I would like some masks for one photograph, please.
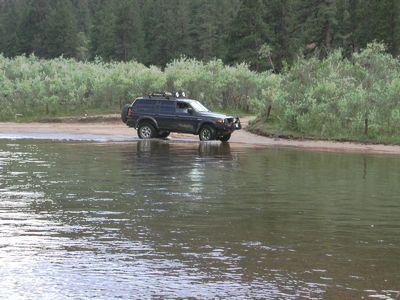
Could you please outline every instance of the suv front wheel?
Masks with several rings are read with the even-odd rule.
[[[167,138],[170,134],[170,132],[168,131],[159,131],[158,133],[158,137],[163,138]]]
[[[149,139],[155,137],[156,132],[155,127],[148,123],[144,123],[140,125],[139,124],[138,133],[139,138],[144,139]]]
[[[230,138],[231,136],[230,132],[229,134],[227,134],[223,136],[222,136],[218,139],[223,142],[227,142]]]
[[[214,128],[208,125],[206,125],[202,127],[199,133],[199,137],[201,141],[208,141],[215,140],[216,134],[216,132]]]

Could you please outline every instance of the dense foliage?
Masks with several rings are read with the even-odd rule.
[[[60,58],[50,59],[40,59],[32,55],[28,57],[22,56],[10,59],[0,55],[0,120],[13,120],[15,116],[20,114],[26,117],[42,117],[48,115],[57,115],[78,112],[90,112],[91,110],[118,111],[123,104],[130,102],[136,97],[156,91],[175,90],[184,90],[192,97],[200,100],[213,109],[256,111],[261,105],[260,101],[262,90],[267,87],[268,73],[259,73],[249,70],[248,65],[242,64],[233,67],[224,65],[221,60],[211,60],[207,64],[193,59],[182,59],[173,61],[167,65],[164,71],[155,66],[147,67],[135,61],[114,63],[106,63],[99,60],[92,62],[80,62],[73,59]]]
[[[336,50],[321,60],[315,57],[308,59],[300,58],[289,68],[280,75],[269,81],[269,87],[263,91],[264,98],[267,104],[259,119],[264,125],[273,124],[275,131],[297,133],[298,135],[328,138],[367,139],[386,141],[400,141],[400,61],[386,52],[383,45],[374,43],[359,53],[355,53],[349,58],[344,58],[342,51]],[[268,117],[269,105],[273,105]]]
[[[194,59],[182,58],[167,64],[164,70],[154,66],[148,67],[138,62],[104,62],[98,58],[92,62],[83,62],[68,58],[40,59],[33,55],[10,58],[0,57],[0,120],[14,120],[16,115],[21,114],[26,117],[38,117],[98,111],[118,111],[123,104],[130,102],[137,96],[157,91],[172,90],[185,90],[190,97],[200,100],[212,109],[260,113],[256,126],[268,125],[267,133],[288,132],[304,136],[335,138],[387,140],[400,141],[400,60],[388,53],[382,44],[372,43],[363,50],[347,58],[341,50],[334,50],[323,59],[315,56],[308,58],[300,57],[290,66],[285,67],[280,74],[253,71],[245,64],[231,66],[225,65],[220,59],[203,62]]]
[[[0,52],[7,57],[33,53],[40,58],[53,58],[61,56],[86,60],[94,60],[97,55],[105,61],[125,61],[134,60],[147,65],[155,65],[163,67],[169,62],[183,55],[205,61],[218,58],[230,64],[246,62],[255,70],[273,69],[279,71],[287,63],[291,63],[300,53],[307,56],[316,54],[322,58],[333,49],[341,47],[345,55],[349,57],[374,40],[387,44],[390,53],[397,56],[400,52],[400,1],[396,0],[195,0],[188,1],[183,0],[0,0]]]

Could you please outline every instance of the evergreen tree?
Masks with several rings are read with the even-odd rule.
[[[325,55],[331,49],[335,39],[335,29],[338,24],[337,19],[337,6],[335,0],[306,0],[294,2],[294,10],[293,18],[295,25],[296,23],[292,41],[298,48],[303,49],[312,50],[317,49],[321,55]]]
[[[266,11],[264,17],[264,21],[270,29],[268,40],[265,44],[270,48],[270,67],[275,66],[272,68],[276,71],[281,69],[284,62],[292,61],[291,60],[293,52],[297,51],[297,48],[292,46],[295,44],[291,41],[290,33],[293,29],[294,25],[291,21],[292,9],[292,1],[288,0],[265,0]]]
[[[47,57],[47,51],[46,46],[48,40],[45,33],[47,26],[47,18],[50,13],[51,9],[49,0],[26,0],[21,7],[22,13],[16,29],[17,43],[17,48],[16,54],[27,54],[34,53],[41,57]]]
[[[224,59],[228,63],[248,62],[254,70],[262,70],[273,67],[278,72],[286,62],[290,63],[298,54],[304,55],[317,53],[323,56],[334,48],[341,47],[348,56],[364,47],[373,40],[387,44],[389,51],[395,55],[400,55],[400,1],[394,0],[190,0],[0,0],[0,52],[7,56],[35,53],[39,57],[53,57],[61,55],[83,59],[93,58],[99,56],[106,60],[128,60],[135,59],[148,65],[153,64],[161,66],[182,55],[207,60],[215,57]]]
[[[145,46],[147,53],[146,64],[155,64],[163,66],[174,58],[179,57],[179,34],[177,30],[176,21],[179,17],[177,14],[177,0],[146,0],[146,11],[144,21],[146,30],[145,31]]]
[[[115,59],[115,42],[116,18],[114,10],[115,6],[114,2],[105,0],[99,2],[95,8],[95,12],[93,18],[93,25],[91,31],[91,37],[90,41],[91,45],[91,56],[93,57],[98,56],[103,58],[106,60]]]
[[[2,3],[0,1],[0,52],[7,56],[14,56],[17,52],[18,48],[17,41],[17,37],[15,29],[18,25],[18,16],[19,14],[17,1],[6,1]]]
[[[184,55],[185,56],[193,56],[193,47],[190,35],[190,23],[192,15],[190,9],[190,1],[182,0],[176,0],[176,16],[177,16],[175,25],[176,27],[175,29],[176,33],[174,34],[175,44],[175,51],[174,56],[177,57]]]
[[[192,17],[190,20],[190,34],[194,50],[193,52],[196,57],[207,60],[216,57],[225,57],[227,53],[227,49],[226,44],[227,34],[231,21],[237,12],[240,5],[240,1],[232,0],[222,0],[216,1],[208,0],[192,1],[191,12]]]
[[[66,57],[76,57],[78,44],[78,33],[75,15],[73,13],[73,6],[69,0],[53,0],[53,7],[47,19],[45,33],[47,39],[46,48],[46,57],[57,57],[62,55]]]
[[[230,27],[227,43],[229,48],[227,57],[227,61],[231,63],[236,62],[245,61],[249,63],[254,69],[259,70],[266,64],[259,59],[259,52],[263,44],[268,42],[272,34],[264,21],[265,7],[263,0],[253,0],[251,1],[243,1],[235,18]]]
[[[115,57],[116,59],[125,61],[133,59],[141,61],[144,45],[144,37],[142,29],[142,21],[138,9],[137,1],[133,0],[120,0],[116,11],[115,30]]]
[[[215,55],[215,51],[217,36],[217,25],[215,21],[215,13],[216,13],[214,5],[215,2],[211,0],[206,0],[204,1],[197,1],[192,7],[193,11],[195,11],[194,16],[191,23],[191,32],[194,46],[196,50],[195,55],[200,58],[206,59],[206,60],[211,58]]]

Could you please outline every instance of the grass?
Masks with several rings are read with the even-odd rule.
[[[258,118],[250,122],[247,129],[251,132],[256,134],[273,138],[280,138],[296,140],[323,140],[327,141],[348,142],[354,142],[366,144],[379,144],[396,145],[400,145],[400,137],[392,136],[381,136],[373,138],[368,137],[364,135],[356,136],[346,135],[342,135],[330,136],[330,137],[311,134],[305,134],[294,131],[289,130],[281,127],[279,123],[273,120],[265,122]]]
[[[84,108],[82,109],[71,110],[65,111],[59,111],[46,114],[45,111],[41,112],[40,111],[34,114],[32,113],[24,115],[25,114],[16,115],[14,120],[9,118],[7,121],[22,123],[37,122],[47,122],[45,121],[52,122],[57,119],[71,117],[82,117],[102,115],[109,114],[120,114],[120,108],[111,109],[107,108]]]

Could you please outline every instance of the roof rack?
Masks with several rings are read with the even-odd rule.
[[[185,92],[181,91],[176,91],[178,92],[154,92],[150,94],[149,95],[150,99],[152,97],[160,97],[168,99],[171,98],[185,98],[186,96]]]
[[[149,97],[171,97],[172,95],[172,93],[168,92],[154,92],[150,94],[149,93]]]

